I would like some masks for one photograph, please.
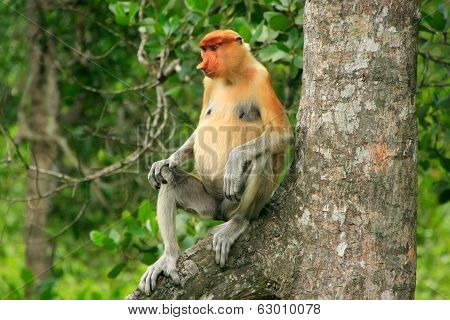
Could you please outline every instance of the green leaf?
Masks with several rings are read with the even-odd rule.
[[[126,221],[128,221],[131,217],[132,219],[132,216],[130,212],[131,211],[125,210],[122,213],[122,219]]]
[[[297,25],[303,25],[304,23],[304,17],[303,8],[301,8],[300,10],[299,8],[296,18],[294,19],[294,23]]]
[[[109,233],[109,238],[111,238],[114,242],[115,244],[119,244],[120,242],[121,236],[119,232],[114,229],[112,229]]]
[[[251,30],[251,26],[250,26],[245,18],[241,17],[234,19],[233,23],[232,25],[234,30],[239,33],[242,38],[243,38],[245,42],[249,42],[252,36]]]
[[[286,42],[286,46],[291,49],[293,49],[297,43],[299,39],[299,35],[298,30],[297,28],[292,28],[289,33],[288,39]]]
[[[185,0],[185,5],[191,10],[202,14],[206,14],[209,10],[214,1],[212,0]]]
[[[148,237],[149,233],[146,229],[141,227],[136,223],[131,223],[130,225],[129,223],[127,230],[131,235],[139,237]]]
[[[259,55],[262,61],[269,61],[269,60],[273,62],[277,61],[288,56],[288,49],[284,46],[282,44],[278,43],[279,44],[272,44],[264,48],[259,51]]]
[[[107,274],[108,278],[112,278],[113,279],[117,277],[120,273],[126,266],[127,265],[126,262],[122,262],[113,267]]]
[[[134,2],[126,2],[122,1],[120,2],[116,2],[109,5],[108,8],[115,16],[115,19],[118,24],[123,25],[129,25],[134,23],[135,21],[135,16],[139,9],[139,6]]]
[[[296,77],[299,72],[299,68],[298,68],[292,63],[291,62],[289,69],[289,76],[292,80],[293,79]]]
[[[129,5],[128,16],[128,20],[129,24],[133,24],[135,21],[135,16],[139,9],[139,6],[134,2],[130,2]]]
[[[149,219],[152,217],[152,211],[148,200],[143,200],[140,205],[139,207],[138,214],[137,216],[139,221],[143,224]]]
[[[268,22],[269,26],[273,29],[279,31],[284,31],[288,29],[292,26],[292,23],[287,16],[277,12],[266,12],[265,11],[264,16]]]
[[[283,6],[288,7],[291,1],[289,0],[279,0],[279,1]]]
[[[198,20],[194,27],[193,32],[193,34],[197,35],[203,31],[206,18],[204,17],[202,17],[202,18]]]
[[[208,19],[209,24],[212,25],[219,25],[222,19],[222,15],[220,14],[217,14],[210,16]]]
[[[165,15],[160,15],[157,20],[157,23],[153,26],[155,27],[155,31],[159,36],[164,37],[166,36],[166,31],[168,28],[168,21]]]
[[[177,30],[180,25],[180,20],[178,16],[173,16],[169,18],[169,30],[168,35],[170,35],[172,34]]]
[[[436,32],[430,29],[425,25],[421,23],[419,26],[419,31],[427,32],[433,34]]]
[[[183,87],[181,86],[175,86],[171,88],[166,91],[166,95],[172,96],[176,97],[179,96],[183,89]]]
[[[128,25],[128,18],[121,3],[116,3],[114,6],[115,19],[118,24],[123,25]]]
[[[101,231],[94,230],[90,232],[90,238],[93,243],[98,246],[101,247],[103,242],[103,239],[105,235],[100,232]]]
[[[122,249],[126,249],[130,244],[132,239],[132,235],[128,233],[125,233],[125,234],[122,238],[120,242],[119,247]]]
[[[303,68],[303,58],[300,56],[296,56],[293,61],[294,65],[298,68],[300,69]]]
[[[94,230],[90,232],[90,237],[92,242],[97,246],[105,249],[110,250],[114,249],[116,246],[113,239],[109,238],[108,236],[101,232],[97,230]]]
[[[444,30],[446,24],[446,20],[444,16],[441,11],[437,11],[432,15],[427,14],[429,13],[423,12],[422,11],[423,20],[434,29],[438,31],[440,31]]]
[[[185,250],[191,247],[196,243],[196,239],[194,237],[190,236],[186,236],[182,241],[180,245],[182,250]]]
[[[20,274],[21,280],[28,285],[30,285],[31,286],[34,282],[34,277],[30,269],[25,267],[21,270]]]
[[[155,235],[157,235],[159,230],[159,226],[156,218],[156,213],[154,218],[150,220],[152,233]]]
[[[265,43],[270,42],[276,39],[280,33],[281,32],[277,31],[271,29],[264,25],[263,24],[262,29],[260,36],[255,40],[258,42]]]
[[[142,262],[148,265],[150,265],[154,263],[159,257],[159,252],[158,247],[154,246],[154,247],[149,248],[144,254],[142,258]]]
[[[260,38],[263,32],[264,23],[260,23],[255,30],[252,35],[250,42],[251,44],[258,40],[258,38]]]

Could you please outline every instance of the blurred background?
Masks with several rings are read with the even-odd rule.
[[[241,34],[259,60],[269,69],[277,93],[287,110],[293,126],[298,107],[303,63],[303,1],[156,0],[152,1],[78,0],[0,0],[0,202],[0,299],[122,299],[133,290],[146,267],[157,259],[162,251],[155,215],[155,198],[157,194],[147,182],[148,167],[153,161],[167,157],[188,137],[196,123],[201,109],[203,75],[194,68],[200,62],[198,42],[205,33],[218,28],[232,28]],[[449,5],[445,1],[425,0],[421,3],[416,100],[419,129],[418,171],[419,175],[419,207],[417,219],[418,261],[416,299],[450,299],[450,81]],[[184,250],[203,237],[215,221],[202,221],[182,213],[177,216],[178,238]]]

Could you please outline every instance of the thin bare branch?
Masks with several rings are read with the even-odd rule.
[[[450,66],[450,61],[446,60],[446,58],[442,57],[436,57],[428,53],[418,51],[419,55],[426,59],[428,59],[436,63],[444,65]]]

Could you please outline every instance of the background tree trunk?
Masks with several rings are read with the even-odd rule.
[[[57,127],[57,115],[59,104],[59,94],[54,59],[54,48],[51,36],[31,21],[29,22],[28,31],[29,55],[29,76],[27,88],[25,93],[29,107],[20,114],[19,118],[22,137],[29,139],[32,157],[32,165],[40,169],[48,170],[53,168],[57,151],[57,147],[54,139]],[[51,257],[51,249],[48,241],[47,226],[47,219],[51,203],[50,197],[38,199],[54,188],[54,181],[48,176],[43,177],[34,171],[30,170],[28,175],[27,188],[27,196],[36,200],[29,201],[25,218],[26,264],[34,276],[34,285],[26,288],[26,296],[30,297],[37,285],[46,278],[52,264]],[[40,26],[45,26],[45,12],[49,9],[47,1],[29,1],[27,5],[27,15]]]
[[[401,0],[395,1],[375,0],[345,1],[314,0],[306,2],[304,14],[304,55],[303,88],[296,129],[297,139],[295,160],[286,179],[263,214],[237,242],[233,247],[229,264],[221,270],[213,261],[211,236],[185,252],[179,262],[182,286],[175,286],[165,278],[158,282],[159,288],[148,297],[138,290],[129,295],[128,299],[271,299],[410,299],[414,298],[416,261],[415,233],[417,184],[416,163],[417,131],[415,113],[416,47],[419,14],[417,1]]]

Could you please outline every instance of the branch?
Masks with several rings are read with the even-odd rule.
[[[435,57],[427,53],[421,52],[419,52],[419,56],[420,55],[426,59],[428,59],[436,63],[445,65],[450,66],[450,62],[449,61],[445,61],[444,58],[439,57]]]
[[[450,83],[424,83],[426,84],[422,84],[418,86],[418,88],[431,87],[450,87]]]
[[[139,62],[143,65],[148,68],[150,64],[149,59],[148,61],[148,56],[145,50],[145,45],[148,41],[149,37],[147,30],[145,26],[140,26],[139,29],[140,37],[141,39],[137,53],[137,58]],[[141,4],[140,4],[138,16],[139,18],[139,23],[143,24],[142,23],[144,19],[144,12],[146,5],[146,0],[141,0]]]
[[[152,137],[149,143],[140,149],[136,150],[125,158],[113,164],[95,172],[87,175],[81,178],[75,178],[64,174],[49,170],[44,170],[40,168],[33,167],[28,165],[28,168],[39,173],[50,175],[58,178],[66,180],[67,182],[62,184],[48,192],[41,195],[37,197],[31,197],[20,199],[5,199],[8,201],[15,202],[32,201],[47,198],[61,191],[70,187],[76,188],[79,184],[89,182],[109,175],[115,173],[133,163],[149,149],[152,145],[154,141]]]
[[[100,89],[86,85],[83,84],[74,78],[73,80],[81,87],[86,90],[89,91],[102,94],[111,95],[119,95],[128,92],[133,91],[137,91],[143,89],[151,89],[155,87],[161,83],[158,81],[151,81],[141,84],[135,86],[131,86],[127,88],[119,90],[112,91]]]

